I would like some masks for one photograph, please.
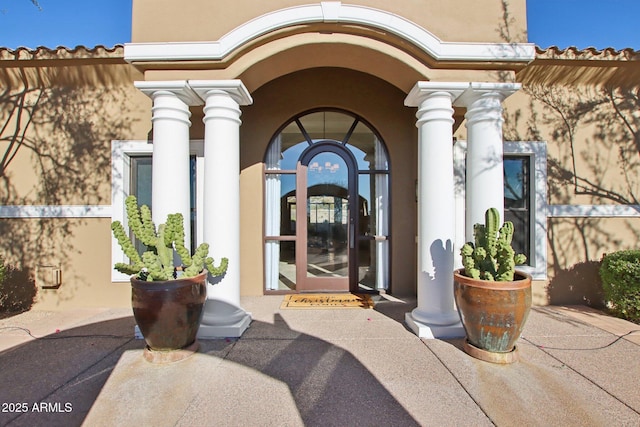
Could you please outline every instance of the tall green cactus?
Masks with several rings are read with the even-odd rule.
[[[206,267],[210,274],[217,276],[223,275],[227,271],[228,258],[222,258],[220,265],[216,267],[212,258],[208,257],[209,245],[204,243],[197,247],[193,256],[189,252],[185,246],[184,220],[182,214],[169,214],[165,224],[160,224],[157,230],[151,219],[151,210],[145,205],[138,208],[136,196],[128,196],[125,202],[128,221],[130,227],[137,239],[145,245],[146,251],[140,256],[120,221],[114,221],[111,226],[114,236],[127,256],[130,260],[130,264],[116,263],[114,268],[124,274],[135,275],[141,280],[154,281],[162,281],[178,278],[178,270],[182,270],[181,277],[192,277],[201,273]],[[174,249],[181,261],[179,266],[174,265]]]
[[[464,269],[464,275],[477,279],[496,281],[510,281],[514,280],[515,266],[523,264],[526,260],[526,256],[522,254],[516,255],[511,245],[514,231],[513,222],[506,221],[499,229],[500,221],[499,211],[495,208],[489,208],[485,214],[485,224],[474,224],[474,242],[468,242],[461,248],[462,262]]]

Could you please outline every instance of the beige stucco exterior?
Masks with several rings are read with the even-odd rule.
[[[280,0],[257,3],[251,0],[232,1],[228,0],[217,1],[213,4],[205,0],[191,1],[187,4],[168,0],[136,0],[133,4],[132,42],[202,41],[218,40],[222,36],[237,27],[249,21],[272,11],[311,3],[304,0]],[[361,0],[348,3],[387,11],[409,19],[426,28],[441,39],[447,41],[485,42],[490,41],[499,42],[505,40],[498,30],[505,21],[505,13],[502,2],[487,0],[462,0],[454,2],[443,2],[436,0],[420,1],[404,0],[392,2],[381,0]],[[526,2],[522,0],[508,2],[508,12],[509,32],[514,42],[526,42]]]
[[[3,153],[2,182],[0,197],[2,206],[23,206],[27,208],[75,206],[98,206],[111,208],[111,141],[115,139],[146,139],[150,115],[148,99],[132,86],[132,82],[142,76],[124,61],[121,47],[111,51],[100,48],[90,51],[81,48],[77,53],[37,51],[33,52],[18,51],[13,58],[0,60],[0,77],[3,87],[10,88],[0,102],[0,113],[3,129],[0,149]],[[106,218],[3,218],[0,222],[2,237],[2,256],[24,282],[10,284],[7,292],[19,292],[20,288],[38,287],[37,306],[47,309],[59,309],[68,306],[126,306],[131,295],[128,287],[110,283],[110,265],[104,262],[111,258],[110,241],[110,220]],[[63,285],[58,289],[43,289],[37,281],[37,271],[44,266],[60,268]]]
[[[0,197],[4,205],[87,205],[110,204],[111,184],[105,177],[109,175],[111,159],[110,152],[111,140],[137,137],[145,140],[150,116],[147,98],[132,86],[132,82],[142,76],[122,60],[122,47],[112,52],[95,52],[95,56],[104,58],[58,59],[54,55],[40,59],[38,54],[22,59],[0,61],[0,81],[8,90],[0,107],[3,129],[1,151],[15,154],[3,172],[4,185],[0,189]]]
[[[49,51],[1,51],[0,80],[10,91],[10,102],[0,101],[1,127],[0,153],[7,153],[0,178],[0,200],[3,206],[83,206],[112,207],[111,145],[114,140],[148,140],[152,133],[151,100],[134,87],[134,81],[241,79],[254,101],[241,109],[240,144],[240,199],[241,293],[246,296],[264,294],[264,157],[267,146],[279,127],[297,114],[316,108],[338,108],[361,116],[378,131],[389,152],[391,175],[391,293],[403,296],[416,294],[416,182],[418,178],[416,109],[403,106],[408,93],[417,81],[454,82],[521,82],[524,87],[504,102],[504,140],[547,142],[547,217],[541,218],[547,228],[547,279],[535,281],[535,302],[539,304],[577,302],[586,297],[571,282],[580,267],[593,276],[593,265],[604,253],[637,246],[640,227],[637,217],[558,215],[553,206],[638,205],[640,174],[637,143],[640,115],[636,96],[640,73],[637,53],[539,51],[533,63],[438,61],[398,35],[375,28],[330,22],[295,24],[257,37],[221,60],[125,62],[123,47]],[[62,269],[62,286],[54,290],[38,289],[37,308],[56,309],[73,306],[129,306],[129,292],[126,283],[112,283],[110,218],[4,218],[0,219],[0,251],[8,263],[34,277],[37,265],[57,265]],[[288,7],[304,5],[307,1],[207,1],[133,0],[132,42],[213,42],[254,18]],[[465,0],[456,2],[369,1],[350,3],[388,12],[414,22],[444,42],[512,43],[526,41],[526,4],[524,0],[506,2]],[[191,140],[204,139],[203,107],[191,106]],[[454,137],[466,141],[465,108],[455,107]],[[26,90],[21,117],[12,107]]]

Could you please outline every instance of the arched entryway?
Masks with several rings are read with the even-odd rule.
[[[377,132],[361,117],[342,110],[325,109],[304,112],[286,122],[272,138],[265,156],[265,292],[312,292],[331,291],[372,292],[389,287],[389,162],[386,148]]]

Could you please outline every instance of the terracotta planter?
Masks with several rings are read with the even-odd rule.
[[[461,320],[467,336],[468,343],[474,347],[483,351],[494,353],[507,353],[515,351],[515,343],[520,336],[529,313],[531,305],[531,276],[521,272],[516,272],[514,281],[498,282],[474,279],[460,274],[461,270],[456,270],[454,274],[454,294]]]
[[[165,351],[176,350],[189,346],[195,342],[196,336],[202,316],[204,303],[206,299],[206,278],[208,273],[205,269],[199,276],[166,281],[155,281],[149,282],[131,278],[132,292],[132,304],[134,317],[148,346],[152,350]]]

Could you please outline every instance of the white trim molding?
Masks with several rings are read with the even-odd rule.
[[[111,217],[111,205],[14,205],[12,206],[0,206],[0,218],[107,218]]]
[[[636,218],[640,217],[640,205],[548,205],[548,217],[559,218],[585,217],[602,218],[627,218],[631,217]]]
[[[125,44],[124,59],[129,62],[178,61],[195,61],[222,60],[242,46],[261,36],[286,27],[315,23],[332,23],[361,25],[382,30],[396,35],[416,46],[438,61],[463,61],[470,62],[499,61],[528,63],[535,58],[535,45],[530,43],[478,43],[444,42],[427,30],[405,18],[389,12],[364,6],[343,4],[337,0],[286,8],[271,12],[244,23],[223,36],[218,41],[202,42],[170,42],[130,43]]]

